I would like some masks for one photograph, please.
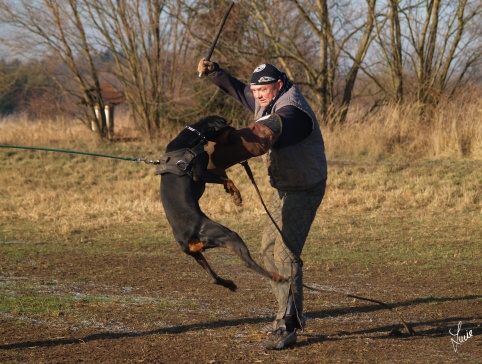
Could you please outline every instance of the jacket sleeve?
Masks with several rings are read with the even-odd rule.
[[[249,86],[231,75],[223,69],[219,67],[218,63],[214,63],[215,67],[215,70],[208,74],[207,78],[215,85],[228,95],[238,100],[245,108],[254,113],[255,109],[255,100],[252,92]]]
[[[209,143],[205,148],[210,157],[208,170],[219,171],[224,170],[236,164],[254,157],[260,156],[268,152],[277,141],[282,129],[281,118],[276,114],[272,114],[268,117],[263,117],[248,127],[232,131],[229,137],[229,142],[225,144],[215,143]]]

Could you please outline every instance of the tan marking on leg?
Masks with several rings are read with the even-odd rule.
[[[203,250],[204,246],[204,243],[200,241],[190,241],[189,244],[189,251],[195,253]]]

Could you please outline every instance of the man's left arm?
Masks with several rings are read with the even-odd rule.
[[[233,130],[230,134],[228,143],[224,144],[216,143],[209,143],[205,149],[210,156],[208,169],[217,171],[224,170],[236,164],[251,158],[263,155],[276,144],[282,131],[282,121],[279,115],[274,113],[259,119],[248,127],[237,130]]]
[[[313,121],[307,113],[296,107],[291,105],[287,105],[277,110],[276,113],[282,120],[282,130],[277,141],[276,145],[272,146],[275,148],[282,148],[300,142],[309,136],[313,130]]]

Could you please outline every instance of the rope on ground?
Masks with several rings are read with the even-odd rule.
[[[340,291],[341,290],[322,288],[318,288],[304,284],[303,283],[303,287],[313,291],[322,292],[330,292],[340,294],[352,298],[366,301],[379,304],[381,306],[393,312],[398,316],[406,330],[407,330],[410,336],[415,336],[416,333],[412,326],[407,323],[397,311],[385,303],[381,301],[352,294]],[[266,212],[277,229],[281,236],[284,243],[287,248],[290,245],[286,243],[287,239],[285,235],[276,223],[270,213],[263,199],[258,187],[256,183],[252,172],[247,161],[241,162],[247,174],[255,188],[257,193]],[[302,265],[302,259],[294,252],[292,253]],[[295,308],[298,315],[298,309],[295,304]],[[290,277],[290,290],[292,283]]]

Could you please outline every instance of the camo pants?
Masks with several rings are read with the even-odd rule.
[[[326,180],[309,190],[297,191],[286,191],[276,190],[270,201],[269,211],[276,223],[283,233],[286,241],[283,240],[276,227],[268,216],[263,233],[261,248],[264,264],[266,269],[291,279],[291,283],[278,283],[270,281],[273,291],[278,303],[277,321],[282,319],[288,314],[297,316],[300,329],[303,325],[302,321],[303,303],[303,280],[302,263],[296,257],[300,257],[307,237],[318,208],[322,201],[325,192]]]

